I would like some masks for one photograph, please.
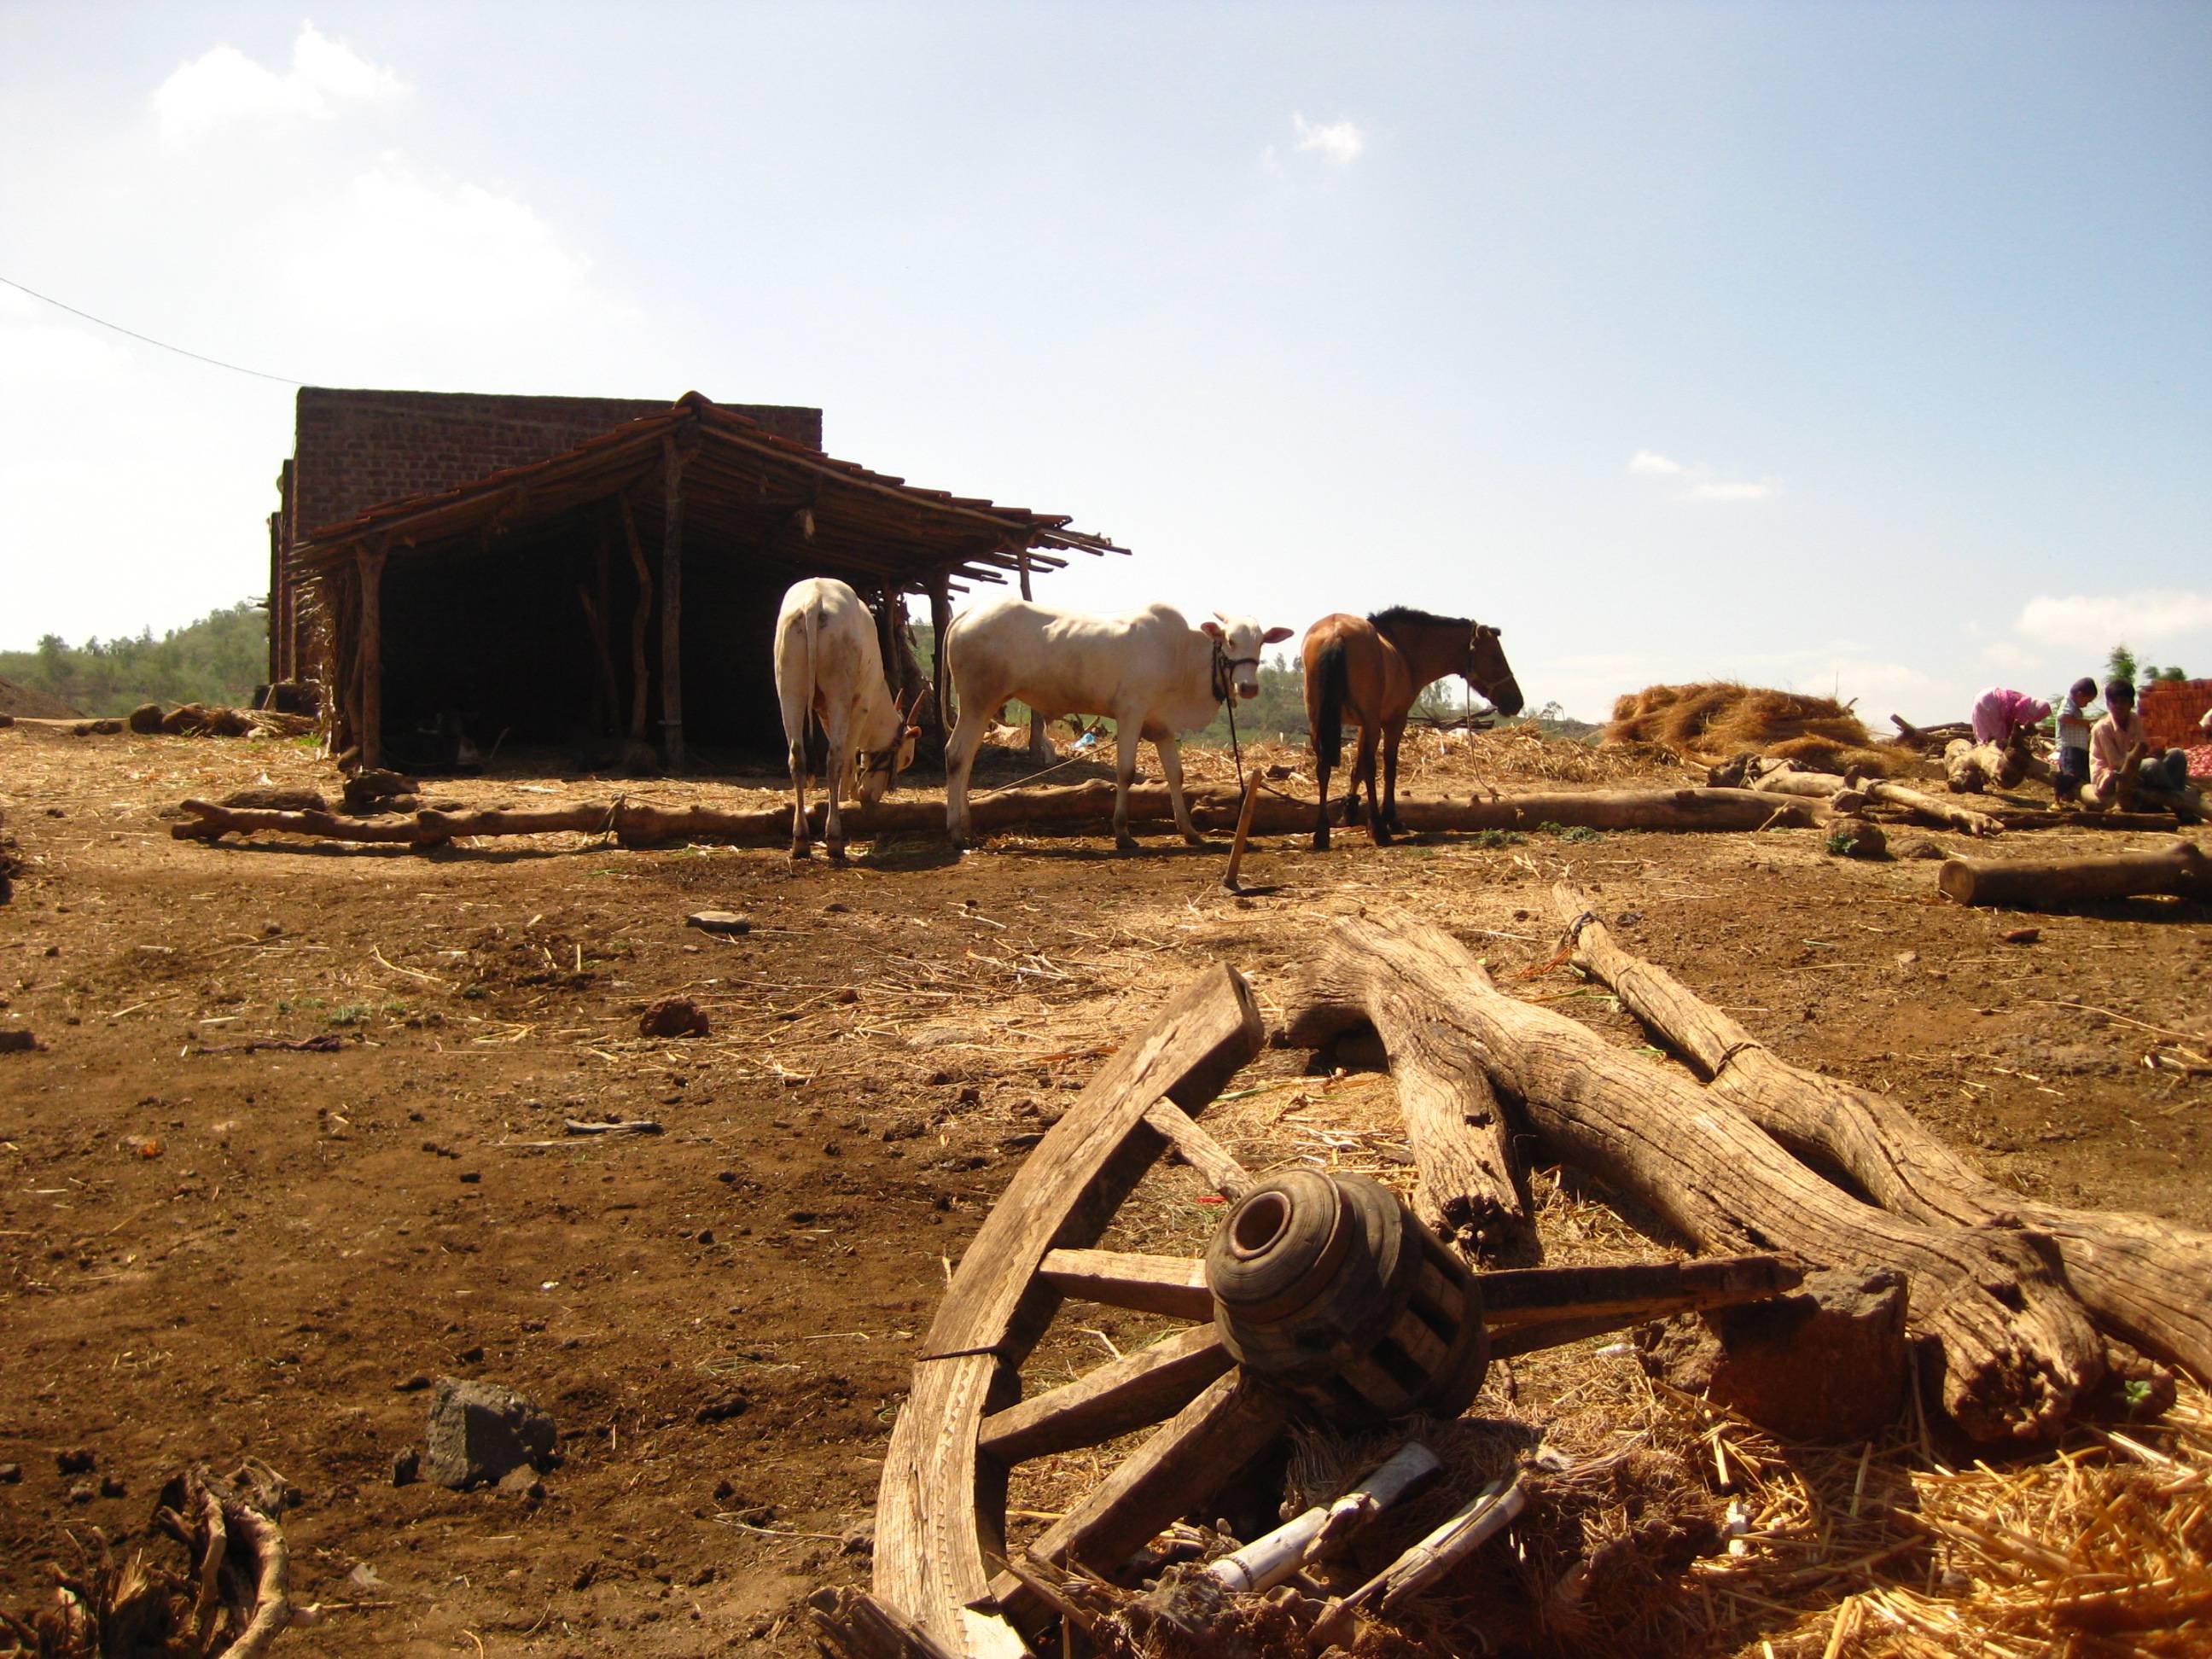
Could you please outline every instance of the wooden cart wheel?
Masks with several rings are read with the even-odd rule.
[[[1264,1027],[1245,980],[1223,965],[1184,987],[1146,1030],[1119,1049],[1025,1161],[968,1247],[927,1336],[887,1451],[877,1509],[873,1596],[826,1591],[817,1605],[824,1632],[846,1653],[1014,1659],[1030,1651],[1020,1629],[1043,1608],[1006,1562],[1007,1474],[1016,1464],[1158,1425],[1117,1468],[1026,1548],[1036,1559],[1110,1575],[1175,1520],[1205,1504],[1282,1432],[1304,1401],[1331,1419],[1431,1407],[1455,1414],[1474,1393],[1486,1355],[1522,1352],[1683,1308],[1753,1299],[1796,1283],[1796,1271],[1775,1257],[1741,1257],[1641,1267],[1503,1272],[1474,1276],[1380,1187],[1299,1172],[1254,1193],[1255,1181],[1192,1119],[1261,1048]],[[1316,1206],[1343,1211],[1342,1226],[1408,1228],[1373,1255],[1388,1293],[1322,1299],[1345,1317],[1370,1323],[1353,1357],[1322,1381],[1275,1331],[1224,1316],[1222,1334],[1204,1261],[1099,1250],[1095,1246],[1146,1170],[1171,1146],[1231,1201],[1253,1194],[1216,1244],[1223,1293],[1265,1321],[1297,1304],[1279,1252],[1307,1263],[1314,1284],[1366,1247],[1356,1238],[1347,1249]],[[1021,1368],[1067,1297],[1188,1320],[1191,1328],[1031,1397],[1023,1397]]]

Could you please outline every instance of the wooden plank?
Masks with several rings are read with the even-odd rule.
[[[1205,1277],[1203,1260],[1082,1249],[1054,1249],[1043,1258],[1038,1273],[1063,1295],[1081,1300],[1194,1321],[1211,1321],[1214,1303]]]
[[[1183,988],[1148,1028],[1119,1049],[1026,1159],[970,1242],[927,1336],[924,1354],[951,1356],[920,1361],[888,1448],[878,1494],[874,1589],[950,1649],[981,1659],[1023,1654],[1021,1638],[996,1613],[968,1607],[990,1592],[985,1552],[1004,1555],[996,1461],[979,1459],[975,1443],[988,1396],[1003,1366],[1018,1367],[1051,1316],[1059,1295],[1036,1271],[1049,1249],[1091,1245],[1166,1142],[1142,1118],[1164,1093],[1189,1109],[1204,1104],[1262,1044],[1264,1024],[1245,981],[1231,969],[1217,965]]]
[[[978,1432],[982,1451],[1007,1465],[1057,1452],[1095,1444],[1171,1417],[1234,1364],[1212,1325],[1196,1325],[1095,1370],[1080,1378],[984,1418]]]
[[[1285,1399],[1231,1370],[1150,1437],[1030,1547],[1033,1558],[1112,1577],[1135,1551],[1180,1516],[1206,1502],[1225,1482],[1284,1429],[1291,1414]],[[1003,1598],[1018,1594],[1009,1575],[993,1586]]]
[[[824,1649],[842,1659],[957,1659],[903,1613],[866,1591],[843,1587],[821,1589],[807,1598],[809,1617]]]
[[[1492,1330],[1550,1321],[1621,1317],[1632,1323],[1692,1310],[1763,1298],[1795,1287],[1802,1279],[1802,1269],[1776,1255],[1747,1255],[1662,1263],[1502,1270],[1482,1273],[1477,1279],[1484,1323]]]
[[[1176,1154],[1200,1172],[1218,1194],[1234,1203],[1255,1184],[1253,1176],[1211,1135],[1181,1109],[1165,1102],[1158,1103],[1146,1113],[1146,1121],[1168,1140]]]

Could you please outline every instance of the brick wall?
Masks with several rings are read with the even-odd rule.
[[[2208,708],[2212,708],[2212,678],[2185,681],[2159,680],[2147,683],[2139,689],[2138,711],[2143,720],[2146,737],[2151,744],[2162,747],[2193,747],[2206,741],[2198,724]]]
[[[295,459],[286,528],[295,536],[340,521],[387,501],[463,485],[502,468],[542,460],[633,419],[664,410],[673,401],[425,392],[302,387],[297,396]],[[726,406],[759,422],[774,434],[820,449],[822,411],[800,406]]]

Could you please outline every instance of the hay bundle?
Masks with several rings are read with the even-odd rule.
[[[1842,772],[1855,767],[1862,772],[1885,776],[1910,765],[1894,749],[1875,746],[1865,726],[1846,706],[1828,699],[1726,682],[1654,686],[1617,700],[1603,742],[1657,744],[1692,763],[1711,766],[1748,753],[1794,760],[1813,769]]]

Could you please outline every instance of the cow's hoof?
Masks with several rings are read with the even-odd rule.
[[[1393,843],[1395,837],[1388,827],[1379,824],[1371,827],[1371,836],[1373,843],[1377,846],[1386,846]]]
[[[802,840],[794,840],[790,849],[790,856],[794,861],[811,858],[811,848],[810,842]]]
[[[1330,836],[1328,830],[1324,828],[1316,831],[1312,839],[1313,850],[1325,852],[1330,848]]]
[[[1138,851],[1140,843],[1132,836],[1125,832],[1117,834],[1115,837],[1115,845],[1118,851],[1126,853]]]
[[[1184,832],[1182,838],[1187,844],[1194,848],[1204,848],[1211,845],[1209,839],[1202,834],[1195,831]]]
[[[828,861],[833,866],[843,867],[848,862],[845,847],[840,843],[830,843],[827,849]]]

